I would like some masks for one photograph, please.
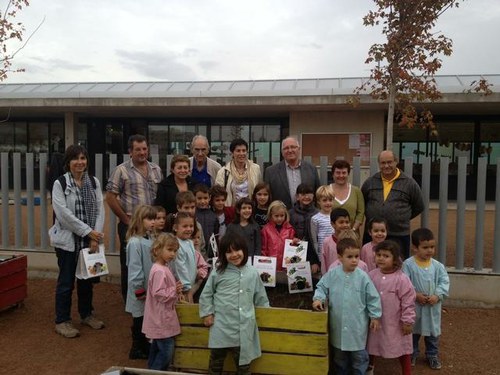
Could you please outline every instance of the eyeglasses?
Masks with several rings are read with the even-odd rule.
[[[205,153],[209,150],[206,148],[195,148],[193,149],[194,153]]]
[[[295,150],[299,148],[299,146],[293,145],[285,147],[284,146],[283,150]]]

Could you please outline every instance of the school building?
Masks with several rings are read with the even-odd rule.
[[[346,102],[355,88],[366,78],[324,78],[320,79],[260,80],[194,82],[113,82],[0,84],[0,152],[41,153],[62,152],[68,144],[80,143],[88,149],[90,155],[99,154],[109,155],[127,153],[126,143],[130,134],[141,133],[149,138],[151,152],[160,154],[160,165],[166,166],[166,154],[189,153],[189,143],[195,134],[207,135],[212,147],[212,156],[222,162],[227,160],[231,140],[237,137],[245,138],[250,144],[250,157],[268,164],[280,159],[280,140],[289,135],[297,135],[302,143],[302,155],[309,155],[318,166],[320,156],[328,156],[329,161],[342,157],[351,161],[354,156],[361,156],[361,166],[368,168],[371,159],[384,149],[387,103],[373,100],[369,95],[362,95],[360,106],[354,107]],[[500,153],[500,75],[439,76],[435,78],[444,98],[428,106],[434,114],[439,135],[433,136],[427,129],[394,127],[394,149],[401,160],[411,155],[418,164],[420,156],[429,156],[437,165],[440,157],[447,156],[451,159],[450,176],[452,180],[457,156],[466,156],[468,161],[468,198],[473,198],[475,193],[475,175],[478,158],[486,157],[488,161],[488,180],[495,181],[497,159]],[[492,85],[493,94],[486,96],[468,92],[471,83],[481,77],[487,79]],[[488,199],[494,199],[494,191],[487,191]],[[439,170],[432,170],[434,178],[438,178]],[[418,181],[418,168],[414,173]],[[431,197],[439,192],[433,191]]]

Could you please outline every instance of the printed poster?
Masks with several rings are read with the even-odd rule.
[[[303,262],[305,263],[289,264],[287,266],[287,275],[289,294],[299,293],[313,291],[313,287],[311,271],[310,264],[309,262]]]
[[[300,241],[297,246],[292,246],[292,240],[286,238],[285,243],[283,261],[282,268],[286,268],[288,264],[290,264],[306,262],[307,255],[308,241]]]
[[[277,261],[275,257],[255,256],[253,258],[253,265],[259,273],[260,277],[262,281],[266,287],[276,287],[276,269]]]

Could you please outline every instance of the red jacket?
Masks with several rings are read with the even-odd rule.
[[[289,222],[285,222],[280,232],[276,229],[276,225],[272,222],[268,222],[261,230],[262,244],[262,250],[261,254],[264,256],[271,256],[277,258],[277,270],[282,272],[283,268],[282,265],[284,252],[285,240],[288,239],[293,239],[295,236],[295,231]]]

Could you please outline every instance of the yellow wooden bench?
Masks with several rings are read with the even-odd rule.
[[[328,336],[327,313],[293,309],[277,308],[256,308],[256,315],[260,337],[262,356],[252,362],[251,372],[261,374],[326,374],[328,370]],[[199,316],[199,308],[197,304],[177,305],[177,311],[181,325],[182,334],[176,337],[174,360],[174,367],[180,370],[208,370],[209,356],[208,342],[209,330],[203,323]],[[224,367],[226,371],[235,371],[233,359],[228,355]]]

